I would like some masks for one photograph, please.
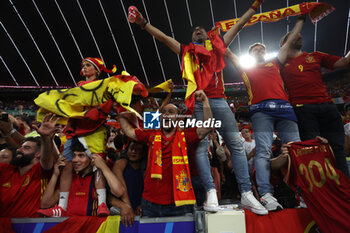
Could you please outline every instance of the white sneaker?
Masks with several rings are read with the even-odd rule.
[[[216,193],[216,189],[209,189],[211,190],[207,191],[207,199],[204,203],[203,207],[205,211],[213,212],[217,212],[219,209],[217,194]]]
[[[254,196],[251,190],[247,192],[243,192],[241,195],[241,204],[242,204],[244,208],[248,209],[255,213],[259,215],[264,215],[268,214],[268,213],[267,209],[263,206],[261,204]]]
[[[301,196],[300,199],[299,207],[298,205],[297,208],[307,208],[307,206],[303,198]]]
[[[278,211],[283,209],[283,207],[278,203],[276,197],[275,199],[271,193],[267,193],[261,197],[261,202],[265,208],[269,211]]]

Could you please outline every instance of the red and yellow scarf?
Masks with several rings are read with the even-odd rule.
[[[292,16],[305,14],[309,14],[310,18],[313,23],[321,19],[336,9],[332,5],[325,3],[309,2],[305,2],[299,4],[275,10],[253,15],[249,21],[245,26],[250,26],[258,22],[275,22],[280,20],[288,16]],[[235,18],[237,19],[232,19],[216,22],[216,27],[221,28],[225,32],[227,31],[234,25],[238,22],[240,18]]]
[[[191,180],[187,152],[187,147],[185,138],[185,134],[182,130],[177,129],[174,140],[172,144],[172,166],[173,188],[173,192],[175,204],[177,206],[195,204],[196,202]],[[151,178],[162,179],[162,138],[161,131],[158,131],[154,139],[153,149],[153,153],[151,159]]]

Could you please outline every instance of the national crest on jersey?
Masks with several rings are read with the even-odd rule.
[[[27,186],[29,184],[30,180],[30,175],[27,175],[22,185],[23,186]]]
[[[8,183],[5,183],[1,186],[6,187],[8,188],[11,187],[11,183],[10,182],[6,182]]]
[[[305,60],[307,63],[311,63],[315,62],[315,58],[311,55],[306,55]]]

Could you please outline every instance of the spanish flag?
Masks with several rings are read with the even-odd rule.
[[[166,81],[152,88],[151,88],[147,90],[151,93],[157,93],[162,91],[163,90],[169,93],[171,92],[170,88],[169,87],[169,83],[172,82],[172,79],[170,79]]]
[[[66,124],[69,117],[70,118],[81,119],[85,118],[90,109],[101,105],[111,99],[118,103],[127,110],[133,112],[140,117],[141,117],[135,110],[130,107],[130,105],[132,94],[138,94],[144,97],[148,96],[148,92],[144,85],[138,80],[136,76],[126,75],[118,75],[105,79],[99,80],[85,84],[85,85],[69,89],[51,90],[41,94],[33,101],[42,108],[37,113],[38,122],[42,120],[45,113],[50,112],[55,113],[60,119],[60,124]]]
[[[191,43],[188,45],[183,46],[182,69],[182,75],[183,79],[187,80],[188,84],[185,97],[185,103],[188,109],[188,114],[193,114],[195,102],[194,93],[197,90],[205,90],[208,85],[213,77],[214,72],[219,72],[223,70],[225,66],[225,60],[224,60],[226,48],[225,44],[221,38],[220,38],[218,29],[216,28],[208,32],[209,41],[207,39],[204,46]]]
[[[74,233],[86,232],[109,233],[119,233],[120,217],[121,216],[117,215],[115,216],[102,217],[84,216],[73,216],[62,222],[54,226],[45,232],[49,233],[65,232]]]

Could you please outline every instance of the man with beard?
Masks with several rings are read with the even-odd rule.
[[[250,209],[255,213],[264,215],[268,213],[266,209],[256,200],[252,193],[247,161],[239,134],[235,117],[225,99],[223,77],[222,71],[226,65],[224,60],[226,47],[228,47],[239,32],[255,13],[264,0],[256,0],[252,5],[242,16],[239,21],[228,30],[222,38],[216,28],[207,33],[204,28],[199,26],[195,27],[192,33],[192,42],[188,45],[182,44],[173,38],[165,34],[148,22],[136,8],[135,11],[135,23],[141,26],[141,28],[163,43],[171,50],[182,57],[182,78],[189,80],[195,80],[195,85],[194,89],[204,91],[209,100],[209,104],[213,110],[214,118],[222,122],[222,126],[217,129],[222,136],[231,154],[231,160],[241,195],[241,204]],[[198,172],[207,195],[204,205],[204,210],[212,212],[218,211],[218,200],[215,187],[211,173],[208,155],[208,138],[206,137],[199,144],[195,154]],[[194,118],[201,121],[204,109],[200,102],[195,102],[193,95],[185,100],[185,102],[190,114],[194,112]],[[191,89],[192,82],[188,81],[188,90]]]
[[[181,215],[192,212],[195,199],[190,176],[187,151],[191,150],[187,147],[193,146],[206,136],[212,128],[199,127],[195,127],[182,130],[174,125],[177,121],[178,108],[172,104],[168,104],[162,109],[161,122],[161,130],[147,130],[135,129],[132,124],[136,117],[134,114],[128,113],[120,114],[120,123],[123,130],[127,136],[134,140],[147,143],[149,149],[148,153],[147,166],[144,183],[143,197],[141,203],[143,216],[154,217],[174,216]],[[212,119],[212,114],[208,99],[203,91],[195,91],[196,99],[203,104],[203,117],[204,121]]]
[[[241,67],[238,57],[228,50],[226,52],[227,57],[241,75],[247,90],[249,98],[249,108],[254,134],[256,145],[255,167],[256,171],[256,179],[258,187],[258,191],[261,196],[261,201],[268,211],[275,211],[284,209],[273,196],[274,189],[270,181],[270,168],[271,150],[273,138],[273,133],[275,129],[278,131],[283,143],[300,141],[298,130],[297,121],[293,108],[288,101],[288,96],[284,89],[283,82],[280,73],[280,65],[285,63],[287,56],[287,51],[296,40],[305,19],[305,15],[299,17],[297,22],[291,33],[291,35],[279,52],[277,58],[270,61],[265,61],[266,48],[264,44],[256,43],[250,46],[248,51],[250,55],[254,57],[256,61],[256,65],[248,69]]]
[[[41,136],[40,138],[36,137],[37,138],[32,137],[26,138],[21,147],[17,149],[17,153],[12,162],[13,165],[5,164],[0,164],[0,208],[1,210],[0,217],[37,217],[36,212],[40,207],[40,199],[52,169],[54,161],[57,159],[58,155],[53,139],[55,131],[55,125],[58,119],[54,120],[54,114],[47,114],[43,120],[40,128],[35,127],[37,131]]]
[[[337,167],[348,177],[349,175],[344,148],[344,130],[341,116],[336,106],[327,93],[327,89],[322,79],[322,67],[329,69],[344,68],[350,68],[350,52],[343,58],[319,52],[308,53],[301,50],[302,46],[302,38],[299,33],[297,40],[292,45],[288,51],[288,58],[282,70],[282,76],[289,95],[289,99],[297,116],[300,135],[302,140],[312,139],[319,135],[327,139],[333,150],[335,155]],[[288,32],[281,40],[280,46],[283,46],[291,35]]]

